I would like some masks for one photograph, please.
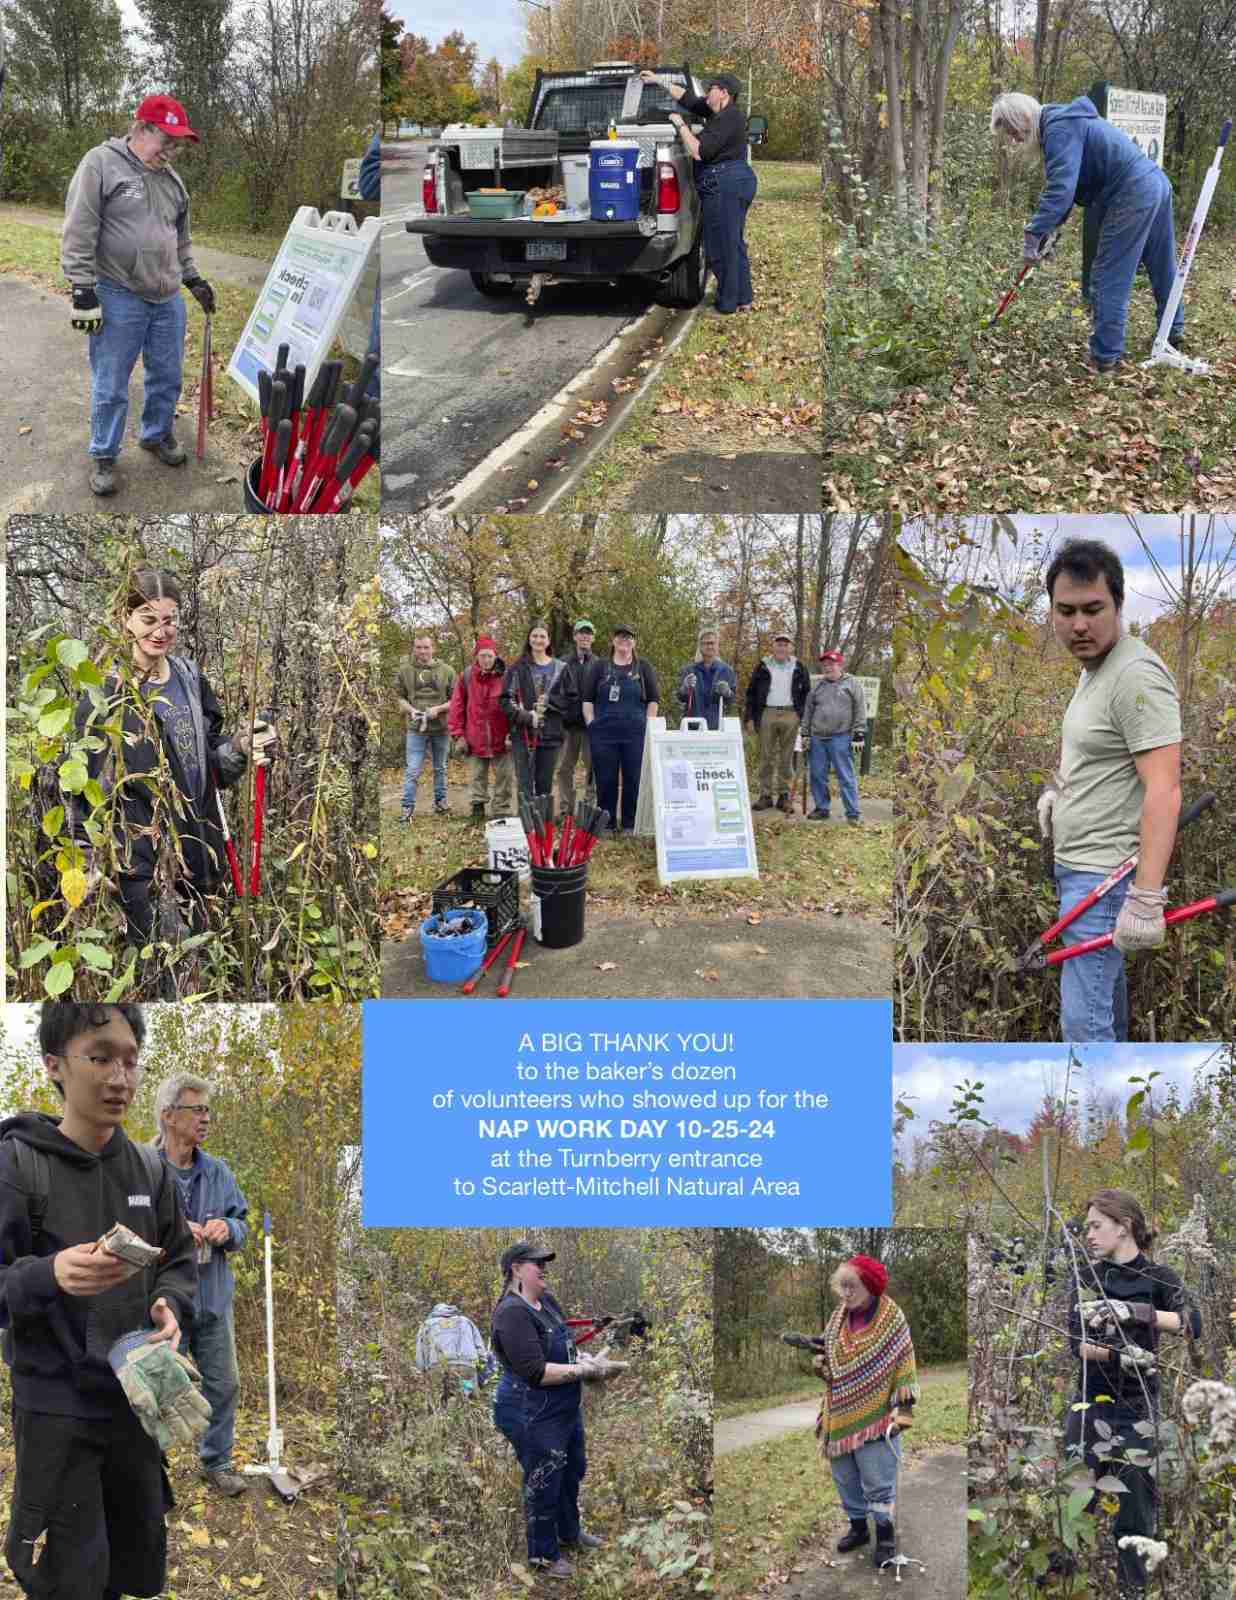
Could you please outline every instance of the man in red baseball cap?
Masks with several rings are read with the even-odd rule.
[[[124,435],[130,376],[140,354],[144,367],[144,399],[138,443],[170,467],[184,464],[187,455],[172,431],[182,385],[186,313],[180,287],[188,288],[208,316],[215,310],[214,290],[201,276],[192,257],[188,193],[172,165],[186,141],[198,142],[183,106],[167,95],[152,95],[141,102],[128,135],[108,140],[85,153],[69,185],[62,243],[62,266],[72,288],[71,327],[88,334],[92,387],[89,485],[97,496],[115,493],[115,465]]]
[[[835,769],[848,824],[857,825],[862,821],[852,744],[865,738],[867,717],[864,691],[857,679],[843,671],[844,654],[838,649],[826,649],[819,654],[822,675],[809,694],[802,713],[800,735],[807,754],[814,805],[808,820],[826,821],[830,814],[829,769]]]

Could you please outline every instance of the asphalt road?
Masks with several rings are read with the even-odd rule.
[[[531,316],[521,294],[493,300],[478,293],[466,272],[429,266],[420,237],[406,233],[403,221],[421,213],[421,183],[428,141],[383,145],[382,194],[383,507],[391,511],[412,511],[446,491],[577,375],[615,335],[648,308],[648,295],[607,285],[548,288]]]

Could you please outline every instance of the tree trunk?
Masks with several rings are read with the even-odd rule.
[[[883,45],[884,75],[887,115],[887,136],[890,178],[897,215],[904,217],[907,209],[906,168],[902,118],[900,70],[900,14],[897,0],[880,0],[880,22]]]
[[[934,69],[931,104],[931,147],[928,180],[928,190],[933,219],[939,221],[943,197],[942,173],[944,154],[945,121],[952,58],[961,29],[963,17],[963,0],[950,0],[944,35]]]
[[[927,15],[927,0],[914,0],[911,16],[909,69],[910,113],[910,200],[917,229],[925,231],[929,163],[927,85],[928,66]]]

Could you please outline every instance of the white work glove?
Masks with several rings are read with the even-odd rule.
[[[207,1431],[212,1409],[198,1389],[202,1378],[194,1365],[164,1342],[151,1343],[144,1331],[122,1337],[109,1350],[109,1360],[125,1394],[146,1433],[155,1441],[163,1452],[174,1444],[193,1445]]]
[[[1157,1369],[1156,1357],[1152,1351],[1133,1346],[1128,1346],[1120,1351],[1120,1365],[1126,1370],[1132,1371],[1140,1369],[1148,1376],[1155,1376]]]
[[[425,735],[429,718],[427,712],[415,710],[410,713],[410,722],[413,731],[421,735]]]
[[[273,724],[261,718],[254,718],[251,728],[249,742],[251,758],[255,767],[269,766],[278,755],[278,734]]]
[[[1135,886],[1128,891],[1115,926],[1112,943],[1122,952],[1133,953],[1157,947],[1164,942],[1166,935],[1164,915],[1167,895],[1165,889],[1156,890],[1142,889]]]
[[[581,1381],[602,1381],[616,1376],[627,1369],[629,1363],[612,1361],[603,1353],[597,1356],[582,1356],[578,1363],[581,1369]]]
[[[1117,1325],[1131,1322],[1149,1326],[1156,1321],[1154,1307],[1144,1302],[1125,1302],[1121,1300],[1092,1299],[1079,1301],[1078,1309],[1080,1317],[1092,1329],[1105,1328],[1114,1332]]]
[[[697,685],[697,675],[694,673],[690,673],[685,676],[684,683],[685,687],[691,690],[695,689]]]
[[[530,713],[530,721],[534,732],[539,730],[543,723],[544,719],[543,713],[541,709],[537,708]]]
[[[727,679],[718,680],[715,690],[715,697],[720,701],[728,700],[733,694],[733,690]]]
[[[1024,231],[1023,246],[1023,261],[1027,263],[1035,262],[1047,256],[1047,236],[1034,234],[1028,229]]]
[[[796,735],[793,751],[794,755],[801,755],[804,751],[804,737],[801,731]]]
[[[1040,795],[1036,807],[1041,837],[1046,840],[1052,838],[1054,809],[1059,799],[1059,791],[1053,784],[1049,784]]]
[[[643,83],[648,84],[657,84],[665,86],[667,81],[661,76],[649,69],[642,69],[639,75]]]

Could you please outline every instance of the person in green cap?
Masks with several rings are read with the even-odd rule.
[[[564,737],[557,772],[560,816],[564,817],[575,808],[575,769],[582,756],[584,771],[584,800],[587,805],[596,805],[596,793],[589,732],[584,720],[580,687],[593,659],[594,624],[588,619],[582,618],[575,623],[572,645],[559,658],[566,664],[559,689],[566,706],[563,716]]]

